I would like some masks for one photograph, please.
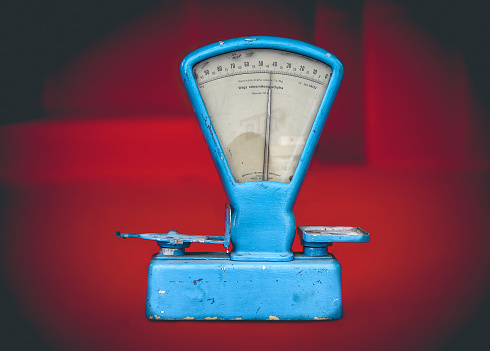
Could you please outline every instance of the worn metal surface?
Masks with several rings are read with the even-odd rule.
[[[224,187],[226,195],[232,208],[231,237],[233,248],[231,255],[231,260],[250,261],[288,261],[293,259],[292,246],[296,229],[295,219],[292,209],[335,96],[343,76],[343,66],[335,56],[325,50],[310,44],[291,39],[272,37],[247,37],[227,40],[208,45],[191,53],[184,58],[181,64],[181,75],[199,124]],[[211,57],[233,51],[253,48],[282,50],[299,54],[315,59],[326,64],[332,68],[332,75],[293,176],[289,184],[270,181],[257,181],[237,183],[233,176],[199,91],[193,72],[194,65]]]
[[[370,238],[370,234],[358,227],[327,226],[299,226],[296,231],[304,243],[323,243],[346,242],[369,242]]]
[[[186,56],[181,64],[181,75],[203,134],[220,177],[231,207],[227,206],[225,220],[225,236],[182,235],[172,230],[168,233],[118,234],[122,238],[138,238],[156,241],[162,249],[151,259],[149,267],[146,312],[146,317],[152,320],[314,320],[338,319],[342,317],[342,303],[340,265],[333,255],[328,252],[328,247],[334,242],[369,242],[369,234],[359,228],[345,227],[299,227],[298,233],[304,246],[304,253],[293,253],[291,249],[296,229],[295,219],[292,209],[343,75],[343,66],[337,58],[328,52],[310,44],[289,39],[272,37],[254,37],[227,40],[206,46]],[[194,65],[211,57],[248,48],[283,50],[313,58],[330,66],[332,73],[324,96],[293,175],[289,183],[261,180],[238,183],[233,176],[197,86],[193,71]],[[234,250],[230,253],[185,253],[185,248],[194,242],[223,244],[227,249],[231,240]],[[270,98],[271,92],[269,87],[266,123],[270,122]]]
[[[154,256],[149,266],[146,312],[146,317],[152,320],[309,320],[337,319],[342,317],[342,306],[340,264],[333,256],[312,259],[296,253],[294,260],[289,262],[243,262],[231,261],[228,254],[202,253],[203,254],[186,255],[176,259]]]
[[[369,242],[370,238],[370,234],[358,227],[325,226],[301,226],[297,228],[297,232],[301,240],[301,244],[303,245],[303,253],[308,256],[323,256],[328,255],[328,247],[332,245],[335,242]]]
[[[229,235],[221,236],[188,235],[184,234],[180,234],[176,231],[170,231],[167,233],[149,233],[137,234],[123,233],[117,232],[116,236],[123,238],[136,238],[148,240],[152,240],[157,242],[159,246],[164,247],[171,248],[179,248],[188,247],[192,243],[204,243],[219,244],[224,245],[226,249],[229,247],[230,243]]]

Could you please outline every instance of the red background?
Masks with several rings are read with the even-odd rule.
[[[331,1],[251,1],[243,4],[226,1],[201,2],[158,2],[126,18],[71,57],[40,74],[44,86],[34,95],[41,112],[0,125],[0,187],[2,194],[2,334],[4,344],[10,349],[131,350],[143,348],[225,350],[316,348],[335,350],[421,350],[484,349],[488,346],[490,217],[490,164],[487,102],[474,75],[474,60],[468,47],[448,44],[453,38],[441,37],[416,20],[416,11],[405,3],[389,1],[348,2],[350,7]],[[149,242],[116,239],[115,232],[165,232],[173,228],[183,233],[216,235],[223,234],[224,203],[226,199],[180,81],[178,67],[183,56],[196,48],[219,40],[246,35],[274,35],[309,41],[332,52],[343,62],[347,72],[294,210],[298,225],[357,225],[373,234],[370,244],[335,244],[332,249],[343,265],[344,319],[332,322],[148,322],[144,317],[147,263],[157,246]],[[195,245],[195,251],[216,249],[205,245]]]

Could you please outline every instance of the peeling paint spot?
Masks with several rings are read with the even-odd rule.
[[[162,314],[166,312],[162,311],[161,311]]]
[[[184,320],[193,320],[196,318],[192,317],[188,316],[189,317],[185,317]]]
[[[168,248],[162,248],[161,247],[160,252],[162,255],[170,256],[174,255],[174,253],[176,249]]]
[[[235,320],[242,320],[242,318],[240,316],[239,318],[235,318]]]
[[[262,268],[264,271],[266,269],[265,265],[263,265]]]
[[[149,316],[149,319],[153,319],[153,316]]]
[[[329,53],[325,54],[329,57],[331,57],[331,54]]]
[[[166,291],[164,290],[158,290],[159,293],[162,294],[166,293]]]
[[[206,317],[203,319],[208,320],[217,320],[218,319],[217,315],[216,317]]]
[[[156,321],[157,320],[161,320],[161,317],[157,316],[155,316]]]
[[[272,315],[270,315],[268,319],[269,320],[281,320],[277,317]]]
[[[222,41],[219,42],[220,46],[221,46],[225,43]]]

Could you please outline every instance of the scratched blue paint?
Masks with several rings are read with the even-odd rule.
[[[170,253],[164,252],[153,255],[149,265],[146,310],[146,317],[151,320],[317,320],[337,319],[342,317],[342,302],[340,264],[327,248],[334,242],[369,242],[370,235],[359,228],[349,227],[298,227],[297,232],[304,247],[303,253],[292,253],[291,248],[296,229],[296,225],[292,209],[312,156],[343,75],[343,66],[334,55],[313,45],[289,39],[272,37],[254,37],[233,39],[212,44],[195,51],[184,58],[181,65],[181,74],[201,129],[219,174],[231,207],[226,209],[225,236],[205,236],[185,235],[172,231],[168,233],[125,234],[117,233],[122,238],[137,238],[156,241],[160,247],[175,249]],[[192,73],[195,64],[216,55],[247,48],[267,48],[289,51],[311,57],[327,64],[332,68],[332,76],[291,182],[287,184],[271,181],[256,181],[236,183],[215,133]],[[197,253],[193,252],[185,253],[185,248],[194,242],[221,244],[228,248],[230,237],[234,248],[231,254],[220,252]]]
[[[116,236],[126,239],[127,238],[136,238],[156,241],[160,247],[173,248],[188,248],[191,243],[202,243],[221,244],[228,249],[230,242],[230,237],[229,224],[225,224],[226,229],[225,232],[225,236],[215,236],[193,235],[189,235],[181,234],[176,231],[172,230],[167,233],[147,233],[137,234],[116,232]],[[226,214],[227,218],[229,218],[230,215],[227,207]],[[228,219],[225,221],[229,223]]]
[[[232,209],[231,228],[231,241],[233,245],[231,260],[250,261],[289,261],[293,259],[292,246],[296,229],[296,223],[292,209],[326,120],[343,76],[343,65],[333,54],[311,44],[284,38],[259,36],[226,40],[205,46],[187,55],[181,63],[181,75],[199,124],[222,182],[227,197]],[[236,182],[226,161],[225,155],[219,142],[193,75],[193,66],[198,63],[211,57],[233,51],[250,48],[264,48],[288,51],[310,57],[329,65],[332,69],[332,76],[308,137],[291,182],[287,184],[273,181],[255,181],[240,183]]]
[[[212,253],[193,254],[186,259],[187,254],[179,259],[165,258],[156,254],[150,262],[148,278],[146,317],[151,320],[172,320],[176,319],[199,320],[313,320],[338,319],[342,317],[342,302],[340,272],[340,263],[332,256],[312,258],[296,253],[293,262],[260,262],[256,261],[242,262],[229,260],[229,255]]]

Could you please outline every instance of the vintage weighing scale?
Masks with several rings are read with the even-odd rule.
[[[369,234],[359,228],[312,226],[297,227],[292,209],[343,75],[343,66],[337,58],[325,50],[304,42],[276,37],[252,37],[227,40],[206,46],[187,55],[181,63],[181,76],[230,204],[226,207],[225,236],[182,235],[177,232],[137,234],[116,233],[119,237],[155,240],[161,249],[150,261],[148,277],[146,317],[153,320],[195,319],[200,320],[312,320],[338,319],[342,317],[342,305],[340,263],[327,249],[334,242],[368,242]],[[227,252],[186,253],[185,249],[195,242],[225,245]],[[296,232],[300,237],[304,252],[294,254],[291,247]],[[227,253],[231,242],[233,249]]]

